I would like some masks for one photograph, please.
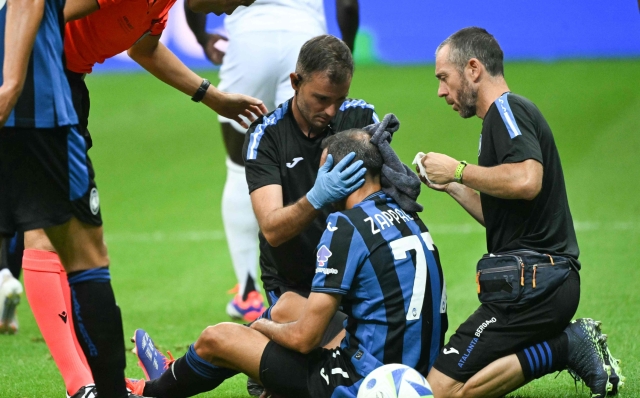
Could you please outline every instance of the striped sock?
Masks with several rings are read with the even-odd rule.
[[[531,346],[517,353],[516,354],[521,365],[525,379],[528,381],[541,377],[547,374],[562,370],[566,367],[568,352],[568,340],[566,334],[563,333],[553,338]]]

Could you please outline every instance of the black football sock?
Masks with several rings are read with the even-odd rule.
[[[566,333],[560,333],[558,336],[538,344],[535,344],[517,353],[516,354],[523,370],[524,376],[527,382],[553,372],[565,369],[567,365],[568,353],[568,339]]]
[[[102,398],[126,398],[128,394],[125,386],[124,371],[126,364],[123,328],[120,310],[116,303],[113,291],[110,282],[110,275],[107,266],[88,270],[69,273],[68,278],[72,297],[73,319],[78,339],[90,366],[98,394]]]
[[[212,390],[219,386],[223,381],[235,375],[240,372],[213,365],[198,356],[192,344],[187,353],[176,361],[157,379],[146,382],[144,390],[144,396],[163,398],[178,398],[189,397],[204,392]]]
[[[247,280],[245,284],[245,288],[242,296],[242,300],[245,301],[248,299],[248,294],[251,292],[256,290],[255,283],[253,279],[250,275],[247,275]]]

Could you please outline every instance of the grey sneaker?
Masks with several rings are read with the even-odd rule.
[[[621,361],[612,355],[607,342],[607,335],[602,333],[600,321],[594,321],[595,328],[599,334],[598,340],[605,364],[610,367],[610,374],[609,381],[612,385],[612,389],[608,393],[609,396],[617,395],[619,391],[623,388],[626,379],[624,375],[622,375]]]
[[[570,374],[577,380],[581,380],[591,389],[591,398],[604,398],[613,387],[609,381],[610,367],[605,362],[601,349],[598,338],[601,335],[596,328],[596,322],[589,318],[581,318],[571,322],[564,332],[567,334],[569,350],[568,366]]]

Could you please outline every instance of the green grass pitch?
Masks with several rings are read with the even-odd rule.
[[[223,307],[231,297],[225,293],[235,282],[221,222],[220,203],[225,173],[225,154],[215,114],[144,73],[121,75],[97,75],[86,78],[93,98],[90,128],[94,138],[94,147],[90,153],[96,167],[115,291],[123,313],[125,336],[131,336],[135,328],[146,328],[160,347],[179,357],[207,325],[228,320]],[[640,321],[639,264],[640,228],[640,204],[637,185],[637,157],[640,150],[640,60],[584,61],[549,63],[508,63],[505,71],[511,90],[533,100],[549,121],[559,147],[581,251],[582,298],[577,317],[589,316],[603,321],[614,354],[622,358],[627,384],[623,397],[640,396],[638,384],[640,349],[637,338]],[[392,145],[407,164],[418,151],[436,151],[475,163],[481,119],[462,120],[436,95],[437,85],[432,66],[399,67],[363,66],[357,69],[350,95],[374,103],[379,114],[395,112],[402,124]],[[483,230],[448,196],[424,188],[419,201],[426,206],[423,216],[440,250],[448,287],[450,334],[476,307],[474,264],[485,251]],[[64,397],[64,385],[36,326],[25,298],[18,309],[22,329],[16,336],[0,336],[0,397]],[[555,379],[550,375],[515,392],[511,397],[588,397],[587,389],[576,388],[566,372]],[[246,377],[239,375],[205,397],[247,397],[244,385]],[[128,354],[127,376],[142,377],[133,354]],[[204,75],[216,80],[216,71],[203,71]]]

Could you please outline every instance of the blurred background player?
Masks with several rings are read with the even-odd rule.
[[[20,296],[24,289],[19,281],[22,262],[23,246],[23,233],[16,233],[11,239],[7,240],[6,244],[0,248],[0,334],[13,334],[17,332],[19,327],[16,311],[17,306],[20,301]]]
[[[209,60],[217,65],[221,64],[219,89],[246,94],[262,99],[270,112],[294,95],[289,76],[294,67],[302,44],[313,37],[327,33],[323,0],[258,0],[250,7],[241,7],[224,19],[225,35],[207,33],[205,29],[207,15],[192,12],[185,1],[185,12],[188,23]],[[222,217],[230,253],[238,284],[233,290],[235,296],[227,305],[228,316],[253,322],[264,310],[262,295],[258,292],[257,275],[258,247],[258,223],[253,212],[246,182],[242,149],[247,129],[220,114],[219,119],[227,154],[227,174],[222,199]],[[358,0],[336,0],[338,21],[344,41],[352,52],[360,19]]]
[[[260,114],[266,111],[261,101],[247,96],[221,92],[191,71],[158,40],[166,24],[170,7],[174,4],[174,0],[166,0],[154,3],[150,9],[146,1],[130,2],[69,0],[65,7],[65,18],[70,21],[66,26],[65,35],[66,79],[70,85],[73,102],[79,121],[79,131],[83,138],[83,152],[91,148],[91,139],[87,128],[90,104],[89,93],[84,80],[86,74],[91,72],[94,65],[125,50],[139,63],[164,82],[189,95],[193,95],[192,100],[205,103],[208,107],[240,122],[239,114],[253,119],[252,114]],[[71,296],[68,285],[67,276],[53,247],[43,230],[30,230],[25,233],[25,251],[23,263],[26,292],[40,330],[62,376],[68,393],[74,396],[84,396],[92,393],[94,376],[90,370],[71,325]],[[97,189],[92,189],[90,199],[91,213],[87,215],[89,222],[99,227],[102,223]],[[222,3],[221,9],[231,11],[230,5],[248,4],[247,1],[222,2],[215,0],[200,0],[210,6]],[[132,29],[123,31],[114,15],[124,15]],[[90,180],[94,178],[90,160],[86,155]]]

